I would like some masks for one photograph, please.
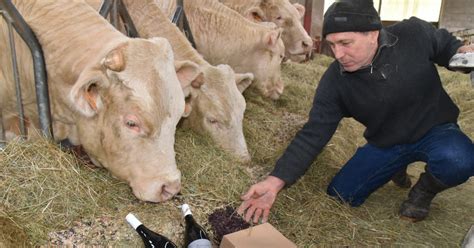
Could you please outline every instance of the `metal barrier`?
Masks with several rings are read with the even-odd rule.
[[[196,49],[196,45],[187,19],[184,10],[183,4],[183,0],[177,0],[177,4],[175,12],[172,18],[172,23],[176,24],[182,31],[186,37],[193,47],[194,48]]]
[[[137,31],[135,26],[125,6],[121,0],[104,0],[100,8],[99,13],[102,16],[107,19],[108,14],[110,18],[110,22],[117,30],[121,30],[118,28],[119,22],[119,17],[121,18],[125,28],[126,34],[129,37],[135,38],[139,37],[138,31]]]
[[[40,127],[43,136],[49,139],[53,139],[50,106],[46,70],[43,54],[41,46],[32,30],[29,27],[10,0],[0,0],[0,12],[7,24],[9,33],[9,41],[12,58],[13,71],[13,75],[16,86],[17,108],[19,114],[20,126],[20,132],[22,136],[26,136],[26,132],[25,119],[23,111],[23,105],[21,101],[21,89],[19,79],[17,61],[12,26],[28,46],[32,55],[34,70],[35,85]],[[0,125],[0,146],[5,146],[5,135],[3,125]],[[2,113],[0,113],[0,118],[2,117]],[[1,118],[0,122],[4,122]]]

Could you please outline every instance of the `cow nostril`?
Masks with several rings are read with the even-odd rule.
[[[162,185],[161,190],[161,197],[163,200],[167,200],[171,198],[178,193],[179,193],[180,189],[180,182],[178,181],[174,182],[168,183]]]
[[[302,47],[305,49],[311,49],[313,45],[313,41],[311,39],[307,39],[307,40],[302,41]]]

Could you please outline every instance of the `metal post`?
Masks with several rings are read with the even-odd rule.
[[[183,0],[177,0],[177,5],[175,13],[173,17],[173,23],[177,23],[181,18],[182,22],[182,30],[184,34],[193,47],[194,48],[196,49],[196,45],[187,19],[186,14],[184,10]],[[178,13],[178,11],[182,11],[183,12],[182,14]],[[178,19],[174,20],[176,16],[176,18]]]
[[[110,23],[118,30],[118,18],[121,18],[124,26],[127,33],[127,36],[135,38],[135,37],[139,37],[138,31],[134,25],[132,19],[129,14],[125,6],[121,0],[104,0],[99,10],[99,14],[105,18],[105,20],[110,13]]]
[[[111,7],[110,16],[110,23],[118,30],[119,30],[118,25],[118,2],[117,0],[113,0],[112,9]]]
[[[173,24],[177,25],[178,21],[180,20],[183,13],[183,7],[178,5],[176,8],[176,9],[171,21],[172,21]]]
[[[118,7],[119,14],[123,22],[128,37],[136,38],[139,37],[138,31],[134,25],[133,21],[128,12],[122,0],[119,0],[119,9]]]
[[[99,14],[105,18],[107,18],[107,16],[109,13],[111,9],[113,2],[112,0],[104,0],[99,10]]]
[[[34,70],[35,85],[40,127],[43,135],[49,139],[53,139],[51,119],[50,105],[46,71],[42,48],[34,33],[29,27],[15,7],[9,0],[0,0],[0,10],[4,10],[8,14],[12,21],[12,24],[16,31],[28,46],[32,54]]]
[[[308,34],[309,35],[311,35],[312,17],[312,8],[313,0],[305,0],[305,6],[304,23],[304,28]]]
[[[12,20],[7,13],[2,12],[3,16],[7,23],[8,28],[9,40],[10,49],[11,53],[13,76],[15,84],[15,88],[17,103],[17,109],[19,116],[19,123],[20,133],[22,137],[26,137],[27,135],[25,124],[25,120],[24,109],[22,101],[21,87],[20,83],[16,53],[16,50],[14,40],[14,35],[12,25]]]

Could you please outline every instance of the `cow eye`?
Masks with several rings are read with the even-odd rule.
[[[282,18],[283,17],[280,16],[276,17],[276,20],[282,20]]]
[[[217,124],[218,123],[217,119],[213,118],[209,118],[207,119],[209,123],[213,124]]]
[[[137,126],[136,122],[135,122],[131,120],[127,120],[126,123],[127,126],[132,128]]]

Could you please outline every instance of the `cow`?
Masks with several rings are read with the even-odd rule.
[[[225,150],[230,152],[243,162],[250,162],[250,155],[247,148],[242,125],[246,103],[241,93],[249,86],[253,79],[253,74],[249,73],[241,74],[235,73],[230,66],[221,64],[214,66],[205,61],[192,46],[181,31],[172,23],[153,0],[134,1],[130,0],[123,0],[125,5],[135,25],[140,36],[145,38],[160,37],[167,38],[172,47],[176,60],[189,60],[197,64],[202,74],[200,88],[187,87],[189,89],[183,89],[187,98],[187,106],[191,110],[189,116],[183,118],[182,123],[184,127],[188,127],[199,133],[209,134],[216,143]]]
[[[14,0],[13,3],[36,35],[43,49],[47,71],[54,138],[58,141],[67,139],[76,146],[81,144],[95,165],[105,167],[116,177],[127,182],[138,199],[151,202],[161,202],[167,200],[180,191],[181,183],[181,174],[176,165],[174,146],[176,126],[181,117],[185,112],[184,96],[181,88],[194,83],[200,74],[198,66],[190,61],[182,61],[174,62],[174,56],[169,42],[165,38],[135,39],[128,38],[113,27],[92,8],[83,1],[58,0],[54,1]],[[0,25],[0,50],[4,56],[0,56],[0,74],[6,79],[0,81],[0,112],[7,124],[18,118],[15,109],[14,85],[12,75],[11,59],[8,55],[8,29],[3,21]],[[15,35],[25,112],[28,123],[28,130],[32,130],[38,127],[38,115],[36,111],[31,54],[25,44]],[[33,137],[32,131],[28,131],[28,135]],[[15,130],[5,130],[11,134]]]
[[[251,20],[257,22],[274,22],[278,27],[283,28],[282,37],[286,50],[285,51],[285,57],[295,62],[303,62],[312,50],[313,44],[312,40],[303,27],[301,20],[303,18],[305,11],[305,7],[297,3],[291,4],[289,0],[218,0],[222,3],[238,12],[242,15]]]
[[[267,23],[264,25],[252,22],[248,20],[236,12],[215,0],[188,0],[184,2],[184,8],[196,45],[198,52],[203,55],[204,59],[213,65],[220,64],[228,64],[237,72],[243,73],[250,72],[254,74],[255,79],[251,86],[256,88],[261,92],[263,96],[276,100],[283,93],[284,85],[281,79],[281,62],[284,56],[284,45],[281,39],[281,29],[277,27],[272,23]]]

